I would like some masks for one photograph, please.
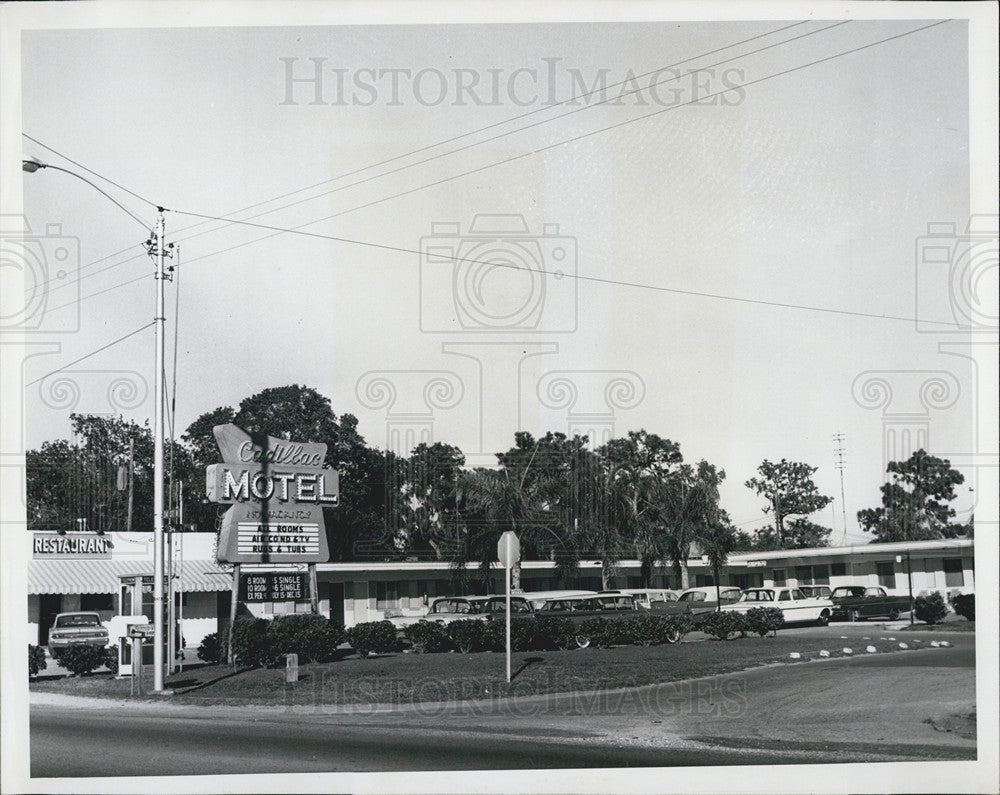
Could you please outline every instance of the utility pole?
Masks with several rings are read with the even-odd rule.
[[[835,466],[838,470],[840,474],[841,500],[842,507],[843,529],[843,539],[842,543],[846,543],[847,520],[846,519],[846,508],[843,471],[846,465],[844,458],[846,450],[843,445],[845,438],[844,434],[839,432],[832,437],[836,446],[834,451],[835,459]]]
[[[154,323],[155,333],[154,398],[154,475],[153,518],[154,522],[153,601],[154,644],[153,665],[154,673],[153,692],[160,693],[164,690],[164,488],[164,353],[165,330],[164,283],[166,277],[164,263],[166,254],[164,208],[159,207],[154,233],[156,270],[155,274],[156,298]]]
[[[134,440],[130,440],[129,445],[128,493],[127,514],[127,520],[126,531],[132,532],[133,503],[134,491],[133,485],[134,477]]]

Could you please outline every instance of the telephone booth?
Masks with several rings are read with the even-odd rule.
[[[146,623],[139,620],[129,622],[130,618],[144,617],[149,624],[153,623],[153,575],[125,575],[120,578],[120,615],[123,620],[123,626],[134,623]],[[130,642],[112,638],[110,642],[119,644],[119,675],[132,675],[132,650]],[[148,665],[153,663],[153,644],[142,646],[142,664]]]

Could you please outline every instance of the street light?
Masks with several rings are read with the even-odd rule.
[[[154,692],[162,692],[164,688],[164,655],[163,645],[164,635],[163,594],[164,514],[163,506],[164,460],[163,438],[164,434],[164,386],[163,371],[164,363],[165,321],[163,284],[165,276],[164,260],[166,251],[164,213],[164,207],[158,207],[158,215],[150,242],[150,253],[155,252],[156,313],[154,318],[155,332],[154,410],[154,501],[153,510],[154,532],[154,617]],[[74,171],[44,163],[36,158],[22,159],[22,170],[27,173],[34,173],[41,169],[53,169],[73,176],[91,186],[143,226],[144,222],[97,185]]]

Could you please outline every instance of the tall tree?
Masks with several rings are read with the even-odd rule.
[[[461,473],[466,459],[459,448],[445,443],[437,442],[430,445],[422,443],[415,447],[409,459],[402,488],[402,508],[401,525],[398,532],[400,545],[409,550],[430,547],[439,560],[452,559],[456,555],[459,536],[458,500]]]
[[[692,546],[695,542],[704,547],[707,542],[723,561],[731,546],[729,541],[724,550],[721,541],[724,532],[732,535],[727,517],[719,504],[719,487],[725,477],[725,472],[702,459],[695,467],[684,464],[664,482],[659,490],[659,505],[657,515],[665,530],[669,558],[683,589],[689,588],[689,577],[687,563]]]
[[[611,440],[598,450],[605,475],[608,506],[611,512],[604,528],[595,528],[609,555],[617,549],[620,556],[629,546],[641,560],[642,577],[648,582],[656,563],[670,557],[670,534],[659,513],[666,482],[684,463],[678,443],[642,430],[629,432],[625,437]]]
[[[785,520],[796,515],[805,516],[822,509],[832,501],[832,497],[821,495],[812,478],[817,469],[801,462],[794,462],[783,459],[779,462],[773,463],[765,459],[758,468],[759,477],[750,478],[745,485],[767,500],[767,504],[763,512],[772,514],[775,522],[776,548],[782,549],[787,547]]]
[[[862,530],[873,534],[875,543],[953,537],[966,531],[965,525],[951,522],[956,513],[949,503],[956,498],[954,488],[964,482],[964,475],[951,467],[949,460],[935,457],[920,449],[904,462],[890,462],[887,469],[891,479],[881,487],[882,503],[880,507],[861,510],[857,515]]]

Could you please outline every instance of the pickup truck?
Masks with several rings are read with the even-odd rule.
[[[894,596],[889,594],[883,586],[841,586],[834,589],[830,597],[834,604],[833,618],[857,621],[864,618],[883,617],[893,620],[899,619],[899,614],[910,610],[909,598],[905,596]]]

